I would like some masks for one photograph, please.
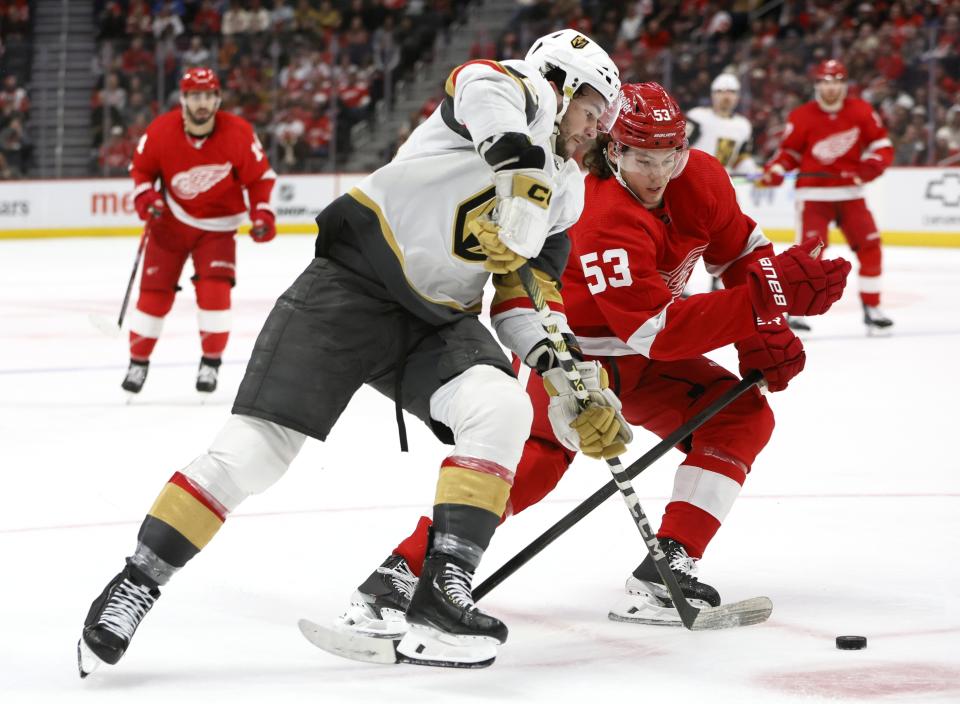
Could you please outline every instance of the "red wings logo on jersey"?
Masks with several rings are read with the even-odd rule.
[[[231,162],[220,164],[207,164],[194,167],[186,171],[175,174],[171,180],[171,187],[175,196],[182,200],[190,200],[209,190],[227,176],[233,168]]]
[[[673,270],[669,272],[658,270],[658,274],[662,277],[666,285],[670,290],[674,299],[682,293],[693,270],[707,246],[708,245],[704,244],[691,250],[680,265]]]
[[[859,138],[860,134],[860,127],[853,127],[849,129],[829,136],[815,143],[811,150],[812,155],[819,161],[824,164],[831,164],[845,154],[855,145]]]

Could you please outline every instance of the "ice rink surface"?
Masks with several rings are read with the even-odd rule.
[[[896,321],[896,334],[884,340],[865,337],[854,279],[841,302],[807,336],[808,366],[786,392],[771,397],[778,427],[701,566],[701,578],[717,587],[727,602],[764,594],[774,601],[773,617],[763,625],[715,633],[612,623],[606,615],[645,550],[621,500],[614,496],[481,602],[511,628],[495,666],[481,671],[366,665],[336,658],[308,645],[295,626],[301,616],[324,622],[340,613],[352,591],[429,508],[443,448],[414,418],[408,417],[411,453],[400,454],[391,403],[367,389],[357,395],[326,444],[310,441],[282,482],[239,507],[212,543],[169,584],[122,662],[81,681],[76,672],[75,645],[89,604],[132,551],[139,522],[168,477],[203,450],[226,417],[256,335],[274,300],[312,257],[312,238],[287,235],[265,246],[240,237],[234,330],[221,373],[221,388],[204,402],[193,389],[199,350],[189,264],[142,394],[128,405],[119,385],[128,361],[125,339],[104,337],[87,319],[91,312],[115,318],[135,253],[134,239],[0,241],[0,554],[3,573],[0,603],[0,703],[95,702],[106,704],[193,702],[675,701],[692,702],[960,702],[960,460],[957,453],[960,340],[960,250],[886,249],[885,308]],[[552,496],[500,528],[477,575],[480,580],[610,478],[604,464],[579,458]],[[673,451],[634,481],[646,512],[658,523],[680,454]],[[835,635],[864,634],[870,646],[859,653],[835,650]],[[653,435],[639,431],[626,459],[632,460],[656,443]],[[734,365],[730,349],[717,352],[716,359]],[[697,270],[695,285],[703,290],[705,274]]]

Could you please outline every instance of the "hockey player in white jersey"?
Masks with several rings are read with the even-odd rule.
[[[758,173],[759,168],[751,154],[752,144],[752,126],[746,117],[735,112],[740,98],[740,83],[736,76],[730,73],[721,73],[715,77],[711,85],[711,107],[694,107],[686,113],[688,139],[691,147],[708,153],[716,157],[730,175]],[[711,289],[717,290],[723,286],[718,278],[712,276]]]
[[[324,440],[357,389],[367,383],[427,424],[452,450],[440,465],[428,556],[406,616],[411,628],[396,649],[397,662],[478,668],[492,663],[508,632],[503,622],[476,609],[472,596],[472,577],[505,508],[513,477],[532,423],[532,406],[499,344],[478,319],[484,286],[493,272],[499,311],[491,317],[500,342],[531,365],[544,365],[543,330],[532,309],[510,306],[510,299],[524,295],[515,269],[530,261],[548,301],[559,301],[557,284],[570,248],[565,230],[579,218],[584,199],[582,174],[570,157],[578,145],[595,137],[599,118],[621,87],[616,67],[604,51],[582,34],[566,29],[537,39],[524,61],[472,61],[456,69],[447,80],[444,103],[412,135],[394,158],[319,213],[316,257],[277,302],[257,340],[229,420],[205,452],[170,478],[141,524],[134,553],[90,607],[77,649],[81,677],[102,663],[116,664],[168,580],[211,540],[229,514],[247,497],[267,489],[282,476],[308,437]],[[596,378],[583,424],[581,450],[603,457],[618,453],[630,435],[614,398]]]
[[[752,148],[752,126],[746,117],[735,112],[740,96],[740,82],[734,74],[721,73],[711,83],[711,107],[694,107],[686,113],[687,131],[690,147],[704,151],[716,157],[730,174],[755,174],[759,169],[750,152]]]

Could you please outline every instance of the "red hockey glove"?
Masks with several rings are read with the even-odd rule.
[[[802,343],[788,327],[784,318],[780,316],[766,322],[757,319],[757,334],[734,344],[739,354],[741,376],[745,376],[750,371],[756,369],[762,373],[768,389],[772,392],[784,390],[792,379],[804,369],[806,357]]]
[[[149,188],[134,198],[134,205],[137,213],[141,220],[146,221],[149,219],[158,217],[163,213],[166,208],[164,201],[158,192],[154,188]]]
[[[822,260],[816,258],[823,244],[817,239],[811,239],[774,257],[763,257],[747,266],[745,271],[747,287],[754,310],[759,318],[766,320],[785,313],[799,316],[823,314],[841,297],[852,265],[844,259]]]
[[[862,184],[869,182],[880,176],[884,170],[882,162],[876,159],[867,159],[859,163],[856,170],[856,174]]]
[[[275,215],[272,212],[263,208],[258,208],[251,213],[252,226],[250,230],[250,235],[255,242],[261,243],[271,241],[276,235]]]
[[[761,177],[755,183],[756,186],[761,188],[772,187],[777,187],[783,184],[784,180],[784,170],[778,163],[765,168]]]

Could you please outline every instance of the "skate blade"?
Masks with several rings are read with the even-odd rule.
[[[82,637],[78,640],[77,649],[77,657],[79,674],[82,680],[99,668],[103,661],[99,659],[86,644]]]
[[[348,659],[375,664],[407,664],[459,668],[479,668],[486,667],[493,663],[494,657],[479,661],[468,662],[454,659],[437,659],[425,656],[428,644],[423,639],[415,637],[412,642],[407,643],[413,655],[404,654],[398,650],[401,639],[358,634],[326,627],[306,619],[300,619],[297,624],[301,632],[310,643],[327,652]],[[404,639],[410,636],[409,630]],[[437,651],[435,646],[430,653]]]
[[[395,649],[399,639],[360,634],[326,627],[306,619],[299,619],[298,624],[299,630],[310,643],[327,652],[345,658],[375,664],[394,664],[401,662]]]
[[[334,620],[333,626],[334,630],[352,632],[382,638],[390,638],[399,640],[407,632],[408,626],[404,617],[404,613],[393,609],[382,609],[381,614],[387,618],[377,618],[366,604],[354,602],[347,609],[344,614]]]
[[[499,641],[490,637],[457,635],[443,632],[431,627],[416,625],[410,625],[407,633],[397,645],[397,654],[408,664],[413,664],[440,667],[478,669],[490,666],[496,658]]]
[[[882,338],[891,337],[893,333],[893,326],[881,327],[866,325],[866,333],[868,337],[873,337]]]
[[[700,609],[690,629],[695,631],[700,630],[716,630],[753,625],[765,622],[771,614],[773,606],[772,601],[766,597],[756,597],[734,603]]]
[[[608,613],[608,618],[614,621],[647,625],[654,625],[672,627],[679,627],[683,625],[678,612],[668,601],[664,602],[651,595],[627,593]]]

